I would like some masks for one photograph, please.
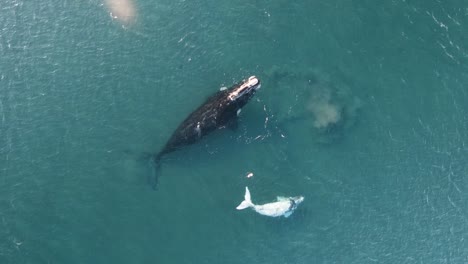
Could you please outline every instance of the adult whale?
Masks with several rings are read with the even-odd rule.
[[[228,89],[221,90],[209,98],[200,106],[194,111],[179,125],[165,145],[163,149],[157,154],[153,156],[154,166],[154,176],[149,180],[154,190],[157,188],[158,180],[161,164],[162,157],[167,154],[177,150],[184,146],[192,144],[208,134],[218,129],[237,125],[237,117],[241,110],[249,101],[260,87],[260,81],[256,76],[252,76],[234,85]]]

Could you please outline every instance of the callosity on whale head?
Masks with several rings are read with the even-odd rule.
[[[245,80],[244,80],[231,90],[228,96],[228,97],[231,101],[235,101],[247,96],[248,97],[252,96],[261,86],[260,80],[255,76],[252,76]]]

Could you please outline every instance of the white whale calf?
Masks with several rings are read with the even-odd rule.
[[[304,198],[303,196],[289,197],[278,197],[276,202],[269,203],[261,205],[256,205],[252,203],[249,189],[246,186],[245,199],[241,204],[235,209],[240,210],[248,208],[252,208],[258,213],[264,215],[273,217],[277,217],[281,216],[288,217],[292,214],[299,204],[303,202]]]

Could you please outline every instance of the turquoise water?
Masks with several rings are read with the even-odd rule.
[[[108,6],[99,1],[4,1],[0,6],[0,263],[468,263],[468,7],[464,1],[295,1],[134,1],[136,17],[130,24],[111,18]],[[213,92],[252,74],[263,81],[262,88],[242,112],[238,131],[219,131],[192,146],[168,156],[163,165],[159,191],[152,191],[145,181],[151,167],[141,157],[143,153],[158,151],[181,121]],[[305,195],[305,200],[289,219],[276,219],[234,209],[241,201],[247,184],[256,203],[266,203],[278,196]],[[246,179],[246,172],[254,172],[254,178]]]

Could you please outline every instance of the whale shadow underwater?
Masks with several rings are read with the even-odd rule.
[[[228,127],[234,128],[237,127],[238,116],[242,108],[246,105],[261,86],[260,80],[256,76],[252,76],[243,80],[229,88],[221,89],[216,93],[210,97],[200,106],[195,110],[178,126],[164,146],[161,151],[156,154],[151,156],[151,163],[153,167],[153,174],[149,177],[148,182],[154,190],[157,190],[159,179],[161,172],[161,165],[163,157],[168,154],[184,147],[195,143],[205,136],[216,130]]]

